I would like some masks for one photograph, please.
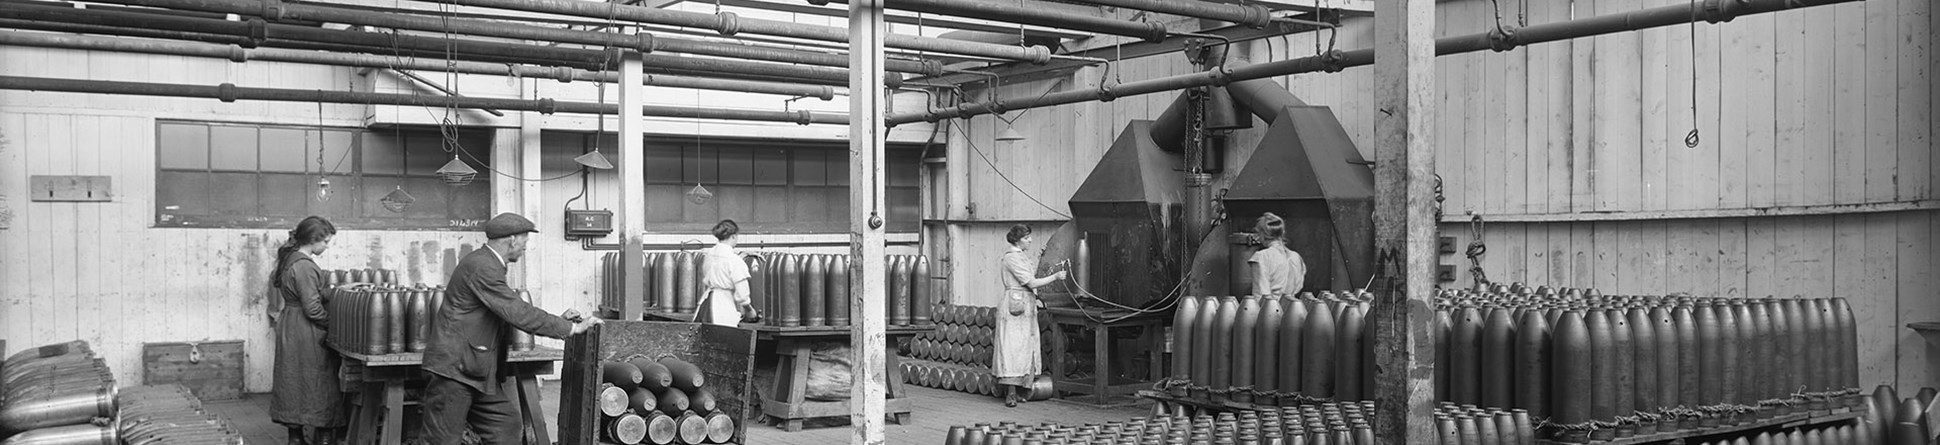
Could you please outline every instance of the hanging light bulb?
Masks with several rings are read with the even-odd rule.
[[[415,202],[415,198],[407,192],[404,191],[399,184],[394,190],[379,200],[386,209],[394,213],[400,213],[406,208]]]
[[[317,184],[317,198],[318,202],[327,202],[331,196],[331,184],[327,178],[321,178],[321,176]]]
[[[453,159],[435,172],[445,184],[453,186],[463,186],[468,184],[475,178],[477,171],[462,161],[454,154]]]

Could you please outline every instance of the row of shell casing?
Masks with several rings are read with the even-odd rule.
[[[1864,435],[1863,428],[1852,425],[1806,427],[1774,432],[1767,431],[1752,435],[1722,440],[1698,442],[1689,440],[1685,443],[1699,445],[1850,445],[1871,444],[1898,445],[1887,442],[1868,441],[1860,436]],[[1927,442],[1908,442],[1908,444],[1924,444]]]
[[[171,383],[170,385],[145,386],[123,389],[120,394],[120,407],[116,425],[122,439],[131,444],[208,444],[239,445],[245,443],[241,431],[225,419],[205,411],[200,401],[185,387]]]
[[[1173,344],[1174,357],[1169,390],[1176,396],[1268,405],[1301,403],[1310,399],[1360,401],[1371,395],[1372,327],[1367,318],[1369,294],[1323,292],[1315,294],[1254,296],[1182,297],[1175,312]]]
[[[1255,409],[1219,413],[1217,417],[1205,414],[1193,418],[1182,415],[1134,418],[1128,421],[1074,426],[1051,424],[1027,426],[1006,422],[995,425],[953,426],[946,435],[944,445],[1056,444],[1061,445],[1125,444],[1156,445],[1165,444],[1285,445],[1292,444],[1371,445],[1374,441],[1371,420],[1373,416],[1372,402],[1323,404]]]
[[[995,308],[974,306],[938,305],[932,309],[935,316],[935,329],[918,334],[901,345],[904,356],[925,360],[987,368],[992,364],[995,331],[994,326]]]
[[[74,341],[24,350],[8,358],[0,372],[0,388],[5,388],[0,404],[0,437],[13,436],[7,443],[29,443],[118,444],[117,432],[113,426],[100,426],[89,424],[93,418],[114,416],[118,391],[111,371],[101,359],[97,358],[86,342]]]
[[[923,360],[902,360],[899,365],[904,383],[913,384],[924,387],[949,390],[985,396],[1002,396],[997,380],[988,367],[960,365],[934,362]],[[1049,375],[1039,375],[1033,377],[1030,385],[1026,386],[1020,395],[1031,401],[1047,400],[1055,395],[1054,383]]]
[[[721,403],[706,386],[705,376],[697,366],[675,358],[649,359],[644,356],[622,361],[606,361],[601,363],[601,386],[598,401],[603,423],[602,433],[606,440],[627,445],[646,443],[659,445],[670,444],[728,444],[734,439],[736,427],[734,418],[722,410]]]
[[[1478,408],[1472,405],[1457,406],[1443,401],[1434,412],[1439,445],[1535,445],[1537,441],[1536,431],[1527,411],[1521,409],[1505,410],[1498,408]]]
[[[1438,340],[1437,397],[1454,403],[1527,409],[1534,417],[1550,419],[1555,440],[1577,442],[1739,425],[1802,411],[1859,406],[1856,327],[1844,299],[1744,299],[1636,296],[1602,296],[1563,301],[1554,297],[1486,294],[1448,297],[1437,312]]]
[[[1887,445],[1912,445],[1933,443],[1940,431],[1936,431],[1935,421],[1940,418],[1940,412],[1935,412],[1940,406],[1935,405],[1936,391],[1933,387],[1922,388],[1914,397],[1900,399],[1894,386],[1881,385],[1866,399],[1872,408],[1868,413],[1862,428],[1853,433],[1863,437],[1866,442]]]
[[[749,283],[751,305],[764,316],[764,323],[779,326],[848,326],[850,319],[850,257],[845,254],[799,254],[772,252],[757,252],[742,257],[751,275]],[[642,296],[645,306],[675,313],[688,313],[696,310],[707,290],[702,273],[707,258],[704,252],[648,252],[643,260],[646,294]],[[932,319],[930,306],[938,294],[926,256],[892,255],[887,257],[885,314],[891,325],[929,324]],[[617,309],[623,302],[620,278],[624,269],[616,252],[602,258],[602,305]]]
[[[338,286],[325,294],[329,325],[325,340],[348,352],[366,355],[376,355],[424,352],[430,336],[430,322],[445,302],[446,290],[442,287],[422,287],[404,288],[363,284]],[[517,329],[507,329],[505,343],[510,351],[525,351],[535,348],[533,335]],[[533,301],[530,293],[523,289],[515,289],[517,297],[529,304]]]
[[[336,287],[340,285],[362,283],[392,286],[398,286],[398,274],[396,270],[388,269],[368,268],[364,269],[323,270],[324,286],[329,287]]]

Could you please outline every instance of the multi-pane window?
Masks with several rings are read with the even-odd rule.
[[[650,139],[645,146],[645,176],[648,231],[662,232],[705,232],[721,219],[733,219],[748,233],[847,233],[850,221],[848,148],[845,143]],[[886,154],[885,215],[889,232],[916,232],[920,224],[920,174],[919,149],[893,145]],[[712,194],[712,198],[697,204],[687,194],[698,184]],[[576,155],[584,147],[561,147]],[[590,134],[577,140],[591,144]],[[603,147],[610,152],[613,146],[610,139]]]
[[[492,173],[488,171],[491,137],[489,130],[457,130],[454,139],[465,151],[458,155],[480,173],[469,185],[454,187],[443,183],[434,173],[453,157],[438,129],[389,129],[325,128],[243,124],[166,121],[157,124],[156,226],[162,227],[288,228],[307,215],[328,217],[339,229],[454,229],[475,227],[489,216]],[[416,200],[395,212],[385,206],[381,199],[400,188]],[[327,198],[319,194],[319,178],[330,182]]]

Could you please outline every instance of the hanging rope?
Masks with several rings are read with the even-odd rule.
[[[1697,87],[1698,81],[1696,29],[1700,11],[1696,0],[1692,0],[1690,4],[1691,15],[1692,19],[1689,24],[1692,67],[1691,109],[1692,115],[1692,128],[1683,141],[1688,149],[1693,149],[1699,146],[1701,140],[1698,125],[1698,96]]]

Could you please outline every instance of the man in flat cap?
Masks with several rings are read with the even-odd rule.
[[[461,443],[467,430],[476,436],[476,444],[521,444],[523,427],[518,404],[500,390],[503,377],[499,373],[507,358],[506,338],[509,328],[556,339],[578,334],[601,322],[598,318],[582,317],[570,309],[562,316],[553,316],[520,299],[506,283],[507,264],[518,261],[525,253],[529,233],[537,232],[533,223],[520,215],[503,212],[482,225],[488,239],[484,247],[465,256],[451,273],[443,306],[432,318],[422,367],[429,377],[422,398],[424,443],[444,445]]]

